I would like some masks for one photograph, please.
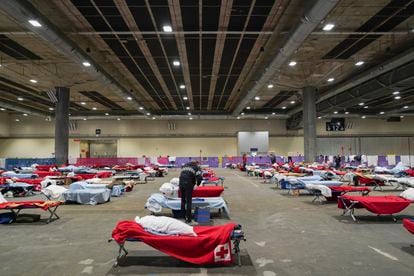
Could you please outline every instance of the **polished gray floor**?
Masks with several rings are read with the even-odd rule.
[[[179,173],[179,170],[173,171],[165,178],[159,178],[147,184],[139,185],[131,192],[120,198],[115,198],[109,203],[97,206],[71,205],[61,206],[58,213],[62,218],[47,225],[40,222],[32,223],[21,222],[10,225],[0,225],[0,275],[188,275],[354,275],[413,275],[414,267],[414,248],[410,248],[409,244],[414,241],[414,236],[410,234],[402,227],[401,218],[396,224],[388,217],[377,217],[363,210],[357,210],[360,220],[357,224],[348,217],[340,217],[341,211],[333,204],[311,204],[312,197],[304,195],[297,197],[288,196],[285,191],[274,189],[274,185],[264,184],[254,177],[248,177],[239,171],[219,169],[216,174],[226,176],[224,197],[228,203],[231,213],[230,219],[243,225],[248,241],[241,244],[243,266],[202,268],[181,262],[160,253],[141,243],[127,244],[130,253],[117,269],[112,267],[117,251],[116,245],[107,241],[117,221],[132,219],[149,213],[143,207],[146,200],[151,193],[157,192],[160,185]],[[400,214],[400,218],[414,215],[414,204]],[[221,224],[230,220],[225,218],[214,218],[214,224]],[[47,213],[38,210],[24,212],[40,214],[45,217]],[[396,194],[389,191],[381,194]]]

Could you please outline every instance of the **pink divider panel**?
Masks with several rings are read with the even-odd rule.
[[[76,165],[88,166],[99,167],[111,166],[120,165],[124,165],[128,163],[132,164],[133,165],[138,165],[138,158],[77,158],[77,162]]]

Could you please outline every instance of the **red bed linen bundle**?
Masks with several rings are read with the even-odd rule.
[[[117,224],[111,235],[118,244],[123,244],[127,238],[131,238],[138,239],[148,245],[175,258],[191,263],[199,265],[216,264],[226,265],[233,263],[233,256],[231,253],[231,234],[236,224],[232,223],[216,226],[195,226],[194,230],[198,237],[186,236],[163,236],[155,235],[145,231],[141,226],[134,221],[122,221]]]
[[[341,197],[349,205],[350,201],[356,201],[360,202],[353,207],[356,208],[364,208],[373,213],[381,215],[391,215],[400,212],[406,208],[410,205],[411,201],[398,196],[391,195],[387,196],[357,196],[345,195]],[[342,201],[338,199],[338,208],[345,209]]]
[[[410,233],[414,234],[414,219],[403,219],[403,225]]]
[[[347,186],[330,186],[329,188],[334,192],[370,192],[371,190],[371,189],[367,187],[363,187]]]
[[[195,197],[220,197],[224,190],[224,188],[220,186],[201,186],[194,190],[193,191],[192,196]],[[181,194],[179,190],[178,192],[178,196],[181,197]]]

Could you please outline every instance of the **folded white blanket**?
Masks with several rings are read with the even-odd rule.
[[[328,197],[332,197],[332,192],[330,188],[324,185],[306,184],[305,183],[305,187],[310,190],[319,190],[323,196]]]

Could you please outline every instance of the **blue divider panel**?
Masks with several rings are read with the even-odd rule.
[[[35,163],[41,165],[52,165],[56,163],[55,158],[7,158],[5,164],[7,170],[11,170],[16,167],[28,167]]]

